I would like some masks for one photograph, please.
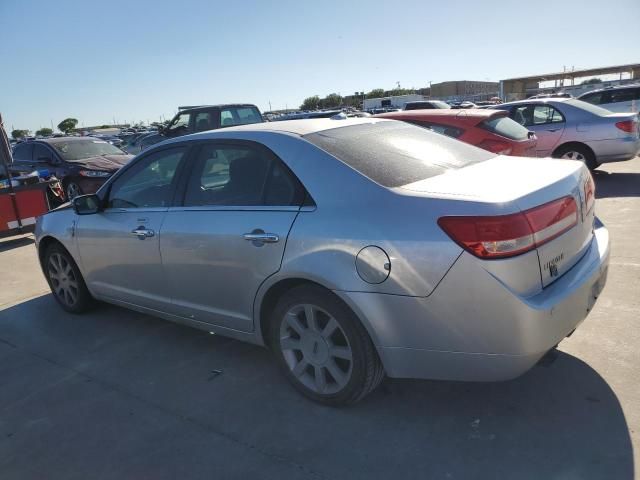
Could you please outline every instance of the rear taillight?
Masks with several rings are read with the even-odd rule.
[[[630,120],[625,120],[627,121],[623,121],[615,123],[615,126],[619,129],[625,132],[630,133],[635,133],[637,129],[637,125],[636,121]]]
[[[485,140],[476,146],[497,154],[509,155],[512,151],[512,146],[505,142],[494,140]]]
[[[584,184],[583,188],[585,201],[585,216],[588,211],[589,213],[595,202],[595,187],[593,178],[590,173],[587,179]]]
[[[442,217],[438,220],[438,224],[455,242],[468,251],[479,258],[490,259],[510,257],[530,251],[554,239],[577,225],[578,215],[577,205],[573,197],[568,196],[516,214],[496,216],[456,216]]]

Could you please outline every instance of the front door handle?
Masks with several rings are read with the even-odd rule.
[[[545,131],[552,132],[556,132],[560,130],[561,129],[548,129]]]
[[[131,235],[136,236],[138,239],[143,240],[148,237],[152,237],[156,234],[155,233],[152,229],[147,229],[143,226],[140,226],[135,229],[131,231]]]
[[[246,233],[242,236],[245,240],[258,243],[277,243],[279,240],[279,235],[271,233],[257,232],[255,231],[251,233]]]

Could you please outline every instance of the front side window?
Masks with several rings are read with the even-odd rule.
[[[168,207],[171,203],[175,187],[177,170],[187,151],[187,147],[178,147],[154,153],[136,163],[112,184],[109,195],[108,208],[149,208]]]
[[[174,119],[168,127],[168,133],[184,133],[188,130],[190,121],[191,115],[190,113],[182,113],[175,117]]]
[[[512,113],[512,118],[517,122],[526,127],[531,126],[564,122],[564,119],[561,113],[553,107],[549,105],[523,105],[515,108]]]
[[[593,92],[595,93],[588,94],[581,97],[580,96],[580,100],[590,103],[594,105],[599,105],[606,102],[603,101],[603,92]]]
[[[32,159],[33,144],[23,144],[15,147],[13,152],[13,156],[14,160],[23,161],[31,161]]]
[[[39,144],[35,144],[34,147],[33,158],[38,161],[52,163],[53,161],[53,154],[44,146]]]
[[[280,160],[260,149],[249,146],[206,144],[200,148],[186,191],[184,205],[189,206],[288,206],[301,204],[302,200],[297,179],[281,164]]]

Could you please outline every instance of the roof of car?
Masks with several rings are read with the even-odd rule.
[[[425,110],[412,110],[397,112],[392,112],[374,115],[374,118],[402,119],[423,118],[436,118],[434,117],[447,118],[455,117],[462,118],[468,117],[485,118],[502,114],[499,110],[475,109],[429,109]]]
[[[630,84],[610,86],[595,89],[591,90],[580,95],[578,98],[582,97],[589,94],[602,92],[607,91],[623,89],[632,88],[640,88],[640,83],[633,83],[635,84]]]
[[[228,104],[205,105],[189,106],[182,106],[178,107],[178,113],[184,113],[190,111],[197,110],[218,109],[222,108],[243,107],[252,107],[257,108],[255,104],[241,103],[232,103]]]
[[[81,141],[85,141],[90,139],[97,140],[103,140],[97,137],[87,136],[78,136],[80,137],[72,136],[66,137],[59,137],[36,139],[30,142],[43,142],[51,144],[64,143]]]
[[[576,100],[572,98],[562,97],[550,97],[548,98],[533,98],[522,100],[510,102],[505,102],[505,103],[488,107],[491,109],[500,109],[501,107],[521,104],[534,103],[540,104],[551,103],[563,103],[569,100]]]
[[[388,120],[371,117],[349,117],[351,118],[336,119],[328,118],[310,119],[288,120],[251,124],[222,128],[214,132],[250,131],[263,132],[261,131],[282,132],[303,136],[309,134],[331,129],[355,125],[375,123]]]

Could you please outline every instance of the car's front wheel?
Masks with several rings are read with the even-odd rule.
[[[68,252],[58,244],[54,244],[49,247],[45,254],[43,268],[52,292],[58,303],[67,311],[73,313],[81,313],[92,307],[93,299],[75,262]]]
[[[352,311],[332,293],[320,287],[310,285],[297,287],[286,293],[280,300],[272,313],[270,325],[270,343],[285,374],[294,387],[311,399],[329,405],[345,405],[357,402],[377,387],[385,374],[376,351],[366,331]]]

